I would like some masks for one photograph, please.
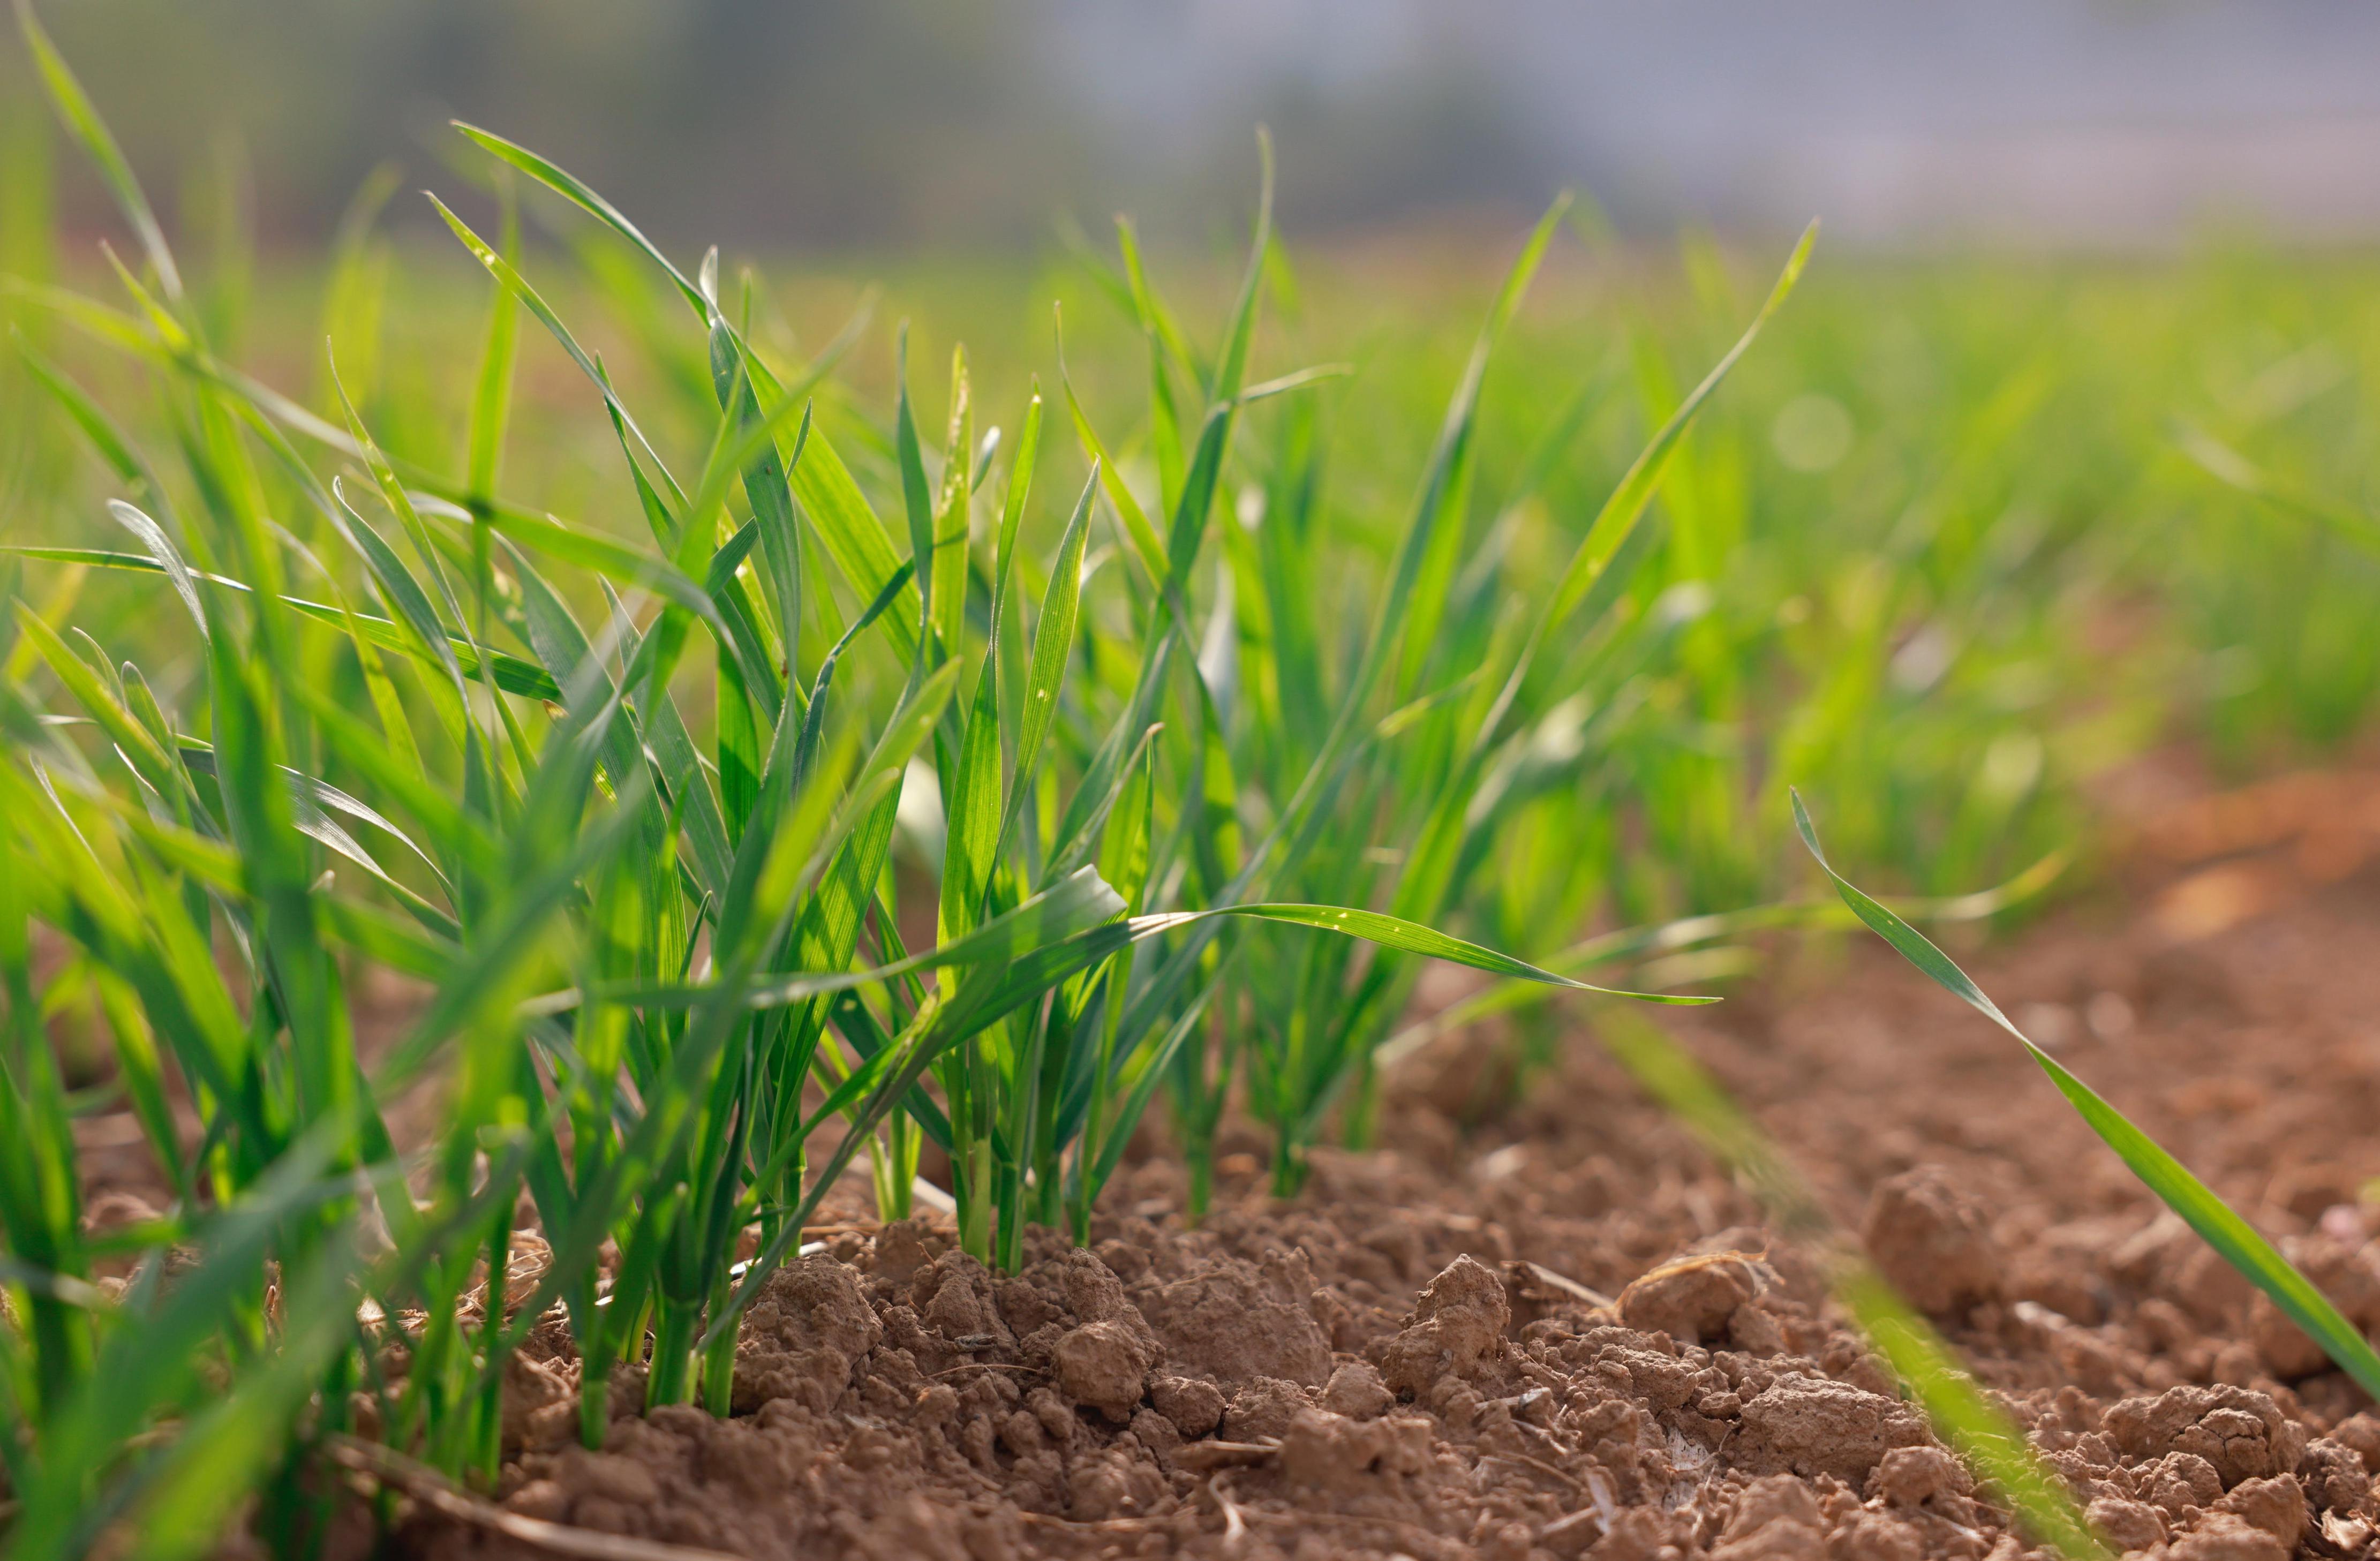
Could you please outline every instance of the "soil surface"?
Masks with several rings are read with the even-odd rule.
[[[569,1360],[523,1361],[514,1374],[502,1508],[525,1519],[735,1555],[981,1561],[1032,1556],[1417,1557],[1897,1561],[2031,1555],[1828,1302],[1810,1262],[1763,1231],[1759,1207],[1582,1034],[1520,1105],[1463,1128],[1507,1043],[1473,1033],[1409,1058],[1390,1081],[1379,1153],[1319,1155],[1310,1189],[1287,1206],[1268,1203],[1249,1140],[1229,1144],[1218,1213],[1185,1230],[1172,1169],[1155,1157],[1121,1178],[1087,1252],[1049,1238],[1018,1277],[988,1274],[929,1219],[843,1237],[773,1278],[747,1331],[730,1421],[679,1408],[638,1414],[638,1380],[619,1377],[607,1450],[577,1448]],[[2373,1555],[2380,1418],[2322,1355],[2138,1186],[2016,1046],[1865,937],[1779,946],[1772,969],[1714,1009],[1658,1015],[1779,1139],[1880,1265],[1959,1347],[2072,1486],[2111,1548],[2202,1561]],[[2109,801],[2134,827],[2090,891],[2020,934],[1961,957],[2017,1021],[2277,1239],[2361,1326],[2380,1330],[2380,777],[2310,776],[2220,795],[2144,768]],[[556,1555],[487,1526],[418,1514],[403,1537],[418,1555]]]

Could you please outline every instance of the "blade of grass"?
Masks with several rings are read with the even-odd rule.
[[[1803,843],[1854,914],[1919,970],[2017,1040],[2081,1116],[2151,1190],[2243,1277],[2262,1290],[2359,1386],[2380,1396],[2380,1357],[2356,1326],[2262,1235],[2162,1147],[2024,1035],[1954,962],[1890,909],[1854,887],[1828,864],[1797,791],[1791,796],[1795,825]]]

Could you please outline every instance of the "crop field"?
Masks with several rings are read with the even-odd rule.
[[[26,18],[55,127],[0,160],[0,1556],[1376,1555],[2367,1556],[2376,1541],[2380,1281],[2368,992],[2380,791],[2358,759],[2377,698],[2380,269],[2219,236],[2162,258],[1836,254],[1821,228],[1760,240],[1620,236],[1583,198],[1503,226],[1309,248],[1258,140],[1232,249],[1144,248],[1129,220],[1026,260],[800,264],[662,247],[549,148],[459,123],[431,196],[368,184],[325,253],[259,255],[234,222],[161,222],[75,74]],[[103,231],[66,223],[51,194],[69,175],[109,193]]]

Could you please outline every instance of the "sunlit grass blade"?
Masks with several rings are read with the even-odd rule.
[[[467,427],[466,481],[473,498],[484,502],[493,498],[511,409],[517,331],[517,311],[514,292],[500,283],[492,296],[486,332]],[[504,185],[504,252],[509,261],[518,253],[518,215],[509,181]]]
[[[1554,631],[1567,621],[1596,593],[1602,575],[1629,542],[1696,417],[1798,284],[1818,236],[1819,224],[1815,219],[1804,230],[1759,311],[1726,354],[1712,367],[1643,449],[1600,507],[1541,611],[1513,678],[1526,671]]]
[[[484,664],[470,642],[452,634],[444,635],[445,646],[466,676],[477,679],[491,677],[504,691],[549,702],[559,702],[561,687],[544,670],[521,658],[499,651],[488,651]],[[162,574],[164,568],[150,557],[95,549],[15,546],[0,548],[0,552],[75,564]],[[400,652],[443,667],[444,659],[395,620],[357,613],[353,620],[377,648]],[[337,607],[285,595],[283,602],[298,614],[336,627],[350,622]],[[206,574],[193,576],[239,593],[251,590],[248,584],[219,575]]]
[[[164,510],[163,486],[147,461],[115,420],[59,368],[33,348],[19,331],[11,326],[10,336],[20,360],[71,419],[99,456],[124,483]]]
[[[2173,436],[2182,454],[2203,469],[2236,490],[2327,527],[2366,550],[2380,553],[2380,519],[2363,509],[2311,495],[2280,482],[2237,450],[2193,425],[2177,424]]]
[[[65,125],[97,167],[117,205],[133,228],[169,299],[178,302],[184,290],[179,272],[153,212],[115,140],[81,86],[36,18],[30,0],[16,0],[19,25],[52,102]]]
[[[1703,1005],[1719,1000],[1715,997],[1619,991],[1588,984],[1399,917],[1354,908],[1290,903],[1255,903],[1214,907],[1201,912],[1166,913],[1132,919],[1135,937],[1143,937],[1216,917],[1242,917],[1308,926],[1378,944],[1381,947],[1458,963],[1496,974],[1570,989],[1670,1005]]]
[[[1954,962],[1890,909],[1854,887],[1828,864],[1798,792],[1791,796],[1795,824],[1802,840],[1855,915],[1922,972],[2017,1039],[2086,1122],[2160,1199],[2214,1248],[2235,1270],[2263,1291],[2346,1373],[2367,1391],[2380,1396],[2380,1358],[2358,1328],[2260,1233],[2162,1147],[2024,1035]]]
[[[1723,913],[1704,914],[1597,935],[1543,960],[1547,969],[1571,975],[1597,968],[1633,963],[1760,932],[1862,925],[1842,902],[1798,898]],[[1953,924],[1984,921],[2039,898],[2072,865],[2071,853],[2061,850],[2048,855],[1996,889],[1961,895],[1899,902],[1898,913],[1912,923]],[[1496,984],[1407,1027],[1385,1045],[1383,1060],[1406,1053],[1434,1037],[1555,998],[1560,990],[1534,982],[1512,980]]]
[[[454,127],[473,141],[580,206],[623,236],[662,267],[697,314],[708,317],[710,304],[697,285],[684,275],[628,219],[602,197],[553,163],[497,135],[457,120]]]
[[[429,199],[453,233],[508,294],[517,298],[548,331],[600,393],[612,411],[636,437],[640,447],[682,503],[683,500],[661,458],[634,418],[617,398],[604,374],[548,303],[508,261],[432,194]]]

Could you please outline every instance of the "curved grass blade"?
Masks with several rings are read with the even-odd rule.
[[[452,123],[462,134],[495,156],[519,169],[605,223],[662,268],[698,315],[708,319],[711,308],[701,291],[629,220],[600,194],[555,163],[499,136],[457,119]]]
[[[499,283],[492,298],[467,426],[467,482],[475,500],[492,499],[501,462],[512,402],[517,329],[516,303],[512,291]],[[518,254],[519,226],[517,206],[509,179],[502,187],[504,252],[508,260]]]
[[[9,332],[11,342],[28,370],[59,405],[104,463],[128,486],[133,486],[170,515],[163,502],[163,489],[144,456],[97,403],[56,366],[33,348],[14,325]]]
[[[1119,916],[1126,906],[1093,867],[1084,867],[1000,916],[989,919],[965,935],[905,959],[856,971],[765,976],[748,986],[742,1000],[750,1008],[770,1008],[883,982],[929,970],[977,965],[1005,964]],[[712,986],[638,986],[600,992],[602,1000],[632,1007],[663,1009],[692,1008],[715,1000],[719,992]],[[534,1000],[537,1012],[552,1012],[577,1006],[580,995],[563,991]]]
[[[2367,550],[2380,553],[2380,519],[2360,508],[2304,493],[2278,483],[2243,454],[2202,430],[2185,423],[2177,425],[2173,436],[2182,454],[2212,476],[2244,493],[2327,526]]]
[[[181,563],[181,552],[166,534],[164,526],[120,500],[107,500],[107,513],[140,539],[174,586],[174,592],[190,611],[190,621],[198,624],[198,637],[207,638],[207,610],[198,604],[198,583],[190,573],[190,565]]]
[[[338,812],[373,827],[395,839],[423,863],[443,888],[448,888],[436,862],[399,827],[362,801],[320,780],[284,765],[282,771],[291,788],[293,800],[312,810]],[[213,752],[212,745],[185,737],[179,741],[179,752],[185,765],[194,773],[212,774]],[[377,875],[386,877],[376,865],[367,860],[362,864]],[[347,848],[334,845],[345,853]]]
[[[1638,524],[1702,406],[1718,388],[1796,286],[1816,240],[1820,225],[1815,219],[1804,230],[1759,311],[1732,346],[1705,376],[1637,456],[1594,517],[1537,619],[1476,739],[1481,745],[1494,741],[1537,657],[1557,629],[1584,608],[1592,608],[1590,621],[1602,615],[1625,582],[1645,542]]]
[[[1013,837],[1019,815],[1033,788],[1056,716],[1079,617],[1082,570],[1091,502],[1099,484],[1099,471],[1093,469],[1063,534],[1036,623],[1009,796],[1002,820],[994,861]]]
[[[479,652],[463,635],[448,635],[445,641],[466,676],[478,681],[492,681],[504,691],[549,703],[560,702],[561,686],[542,669],[526,659],[498,651]],[[399,652],[431,664],[443,665],[437,655],[394,620],[368,614],[355,614],[351,620],[335,606],[285,595],[280,600],[300,615],[344,629],[351,621],[376,648]],[[93,549],[18,545],[0,547],[0,553],[45,561],[157,574],[165,573],[162,564],[144,555]],[[221,575],[193,572],[193,578],[245,594],[252,589],[248,584]]]
[[[625,425],[682,503],[684,498],[652,444],[613,391],[605,375],[537,290],[502,256],[433,194],[428,197],[452,232],[507,293],[518,298],[545,327],[582,371],[598,388],[613,414]]]
[[[181,276],[153,212],[116,142],[80,84],[36,18],[30,0],[18,0],[17,8],[20,28],[57,113],[97,167],[120,210],[133,227],[169,299],[179,303],[183,291]]]
[[[1855,915],[1922,972],[2018,1040],[2086,1122],[2160,1199],[2214,1248],[2238,1272],[2261,1289],[2365,1392],[2380,1396],[2380,1355],[2325,1296],[2242,1217],[2160,1145],[2022,1033],[1959,966],[1899,915],[1852,885],[1828,864],[1798,792],[1791,796],[1795,824],[1803,841]]]
[[[1670,955],[1755,932],[1862,925],[1841,902],[1798,898],[1723,913],[1697,915],[1597,935],[1546,959],[1546,967],[1562,974]],[[1957,924],[1985,920],[2044,892],[2071,864],[2070,853],[2058,850],[1995,889],[1954,896],[1899,902],[1899,914],[1912,923]],[[1550,998],[1556,992],[1535,983],[1510,981],[1496,984],[1402,1030],[1382,1047],[1382,1066],[1438,1035]]]
[[[1361,909],[1302,903],[1256,903],[1222,906],[1196,912],[1164,913],[1131,918],[1135,939],[1220,917],[1243,917],[1309,926],[1375,943],[1382,947],[1459,963],[1496,974],[1561,987],[1667,1005],[1697,1006],[1718,1002],[1718,997],[1625,991],[1594,986],[1399,917]]]
[[[1803,231],[1760,310],[1729,351],[1715,364],[1638,455],[1596,515],[1545,611],[1546,622],[1558,623],[1578,606],[1606,562],[1616,552],[1649,503],[1679,446],[1704,405],[1718,389],[1797,285],[1816,240],[1820,225],[1814,220]]]

